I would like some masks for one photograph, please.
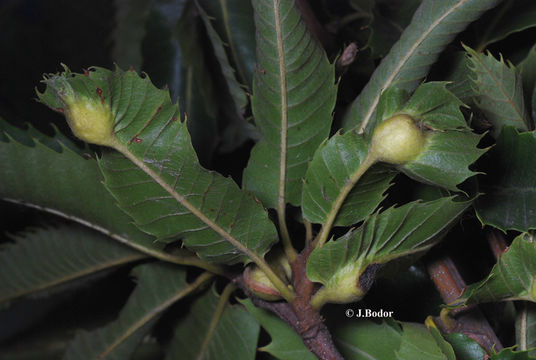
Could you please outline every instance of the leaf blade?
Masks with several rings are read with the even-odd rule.
[[[95,160],[81,157],[82,152],[74,143],[58,134],[51,138],[29,128],[28,132],[11,126],[4,120],[0,118],[0,133],[5,138],[0,140],[0,167],[5,175],[0,183],[0,196],[5,200],[46,211],[88,226],[140,251],[168,261],[173,261],[173,257],[162,251],[163,244],[154,243],[149,236],[140,231],[130,222],[128,217],[117,207],[113,198],[101,184],[102,177]],[[84,201],[84,207],[80,207],[80,200]]]
[[[479,303],[493,301],[516,300],[524,300],[536,302],[536,293],[533,284],[534,274],[536,274],[536,246],[532,235],[526,234],[522,234],[515,238],[511,245],[501,256],[487,277],[481,281],[467,286],[462,296],[453,303],[453,307],[459,304],[472,303]]]
[[[535,175],[535,169],[536,159],[535,155],[536,147],[536,136],[531,132],[520,133],[512,127],[505,127],[497,140],[496,146],[490,151],[489,162],[483,169],[488,175],[482,179],[481,184],[484,195],[476,200],[475,207],[477,215],[481,222],[498,228],[504,231],[509,230],[527,231],[536,228],[533,213],[534,204],[536,204],[536,188],[532,180]]]
[[[206,275],[199,276],[191,285],[186,282],[186,274],[184,270],[176,266],[162,263],[153,263],[138,266],[132,272],[138,279],[138,285],[122,310],[117,320],[99,329],[90,332],[80,331],[67,348],[64,358],[66,360],[82,359],[86,360],[91,359],[124,359],[129,357],[135,350],[139,342],[160,316],[162,312],[174,303],[192,292],[211,277]]]
[[[489,53],[485,55],[478,53],[466,46],[465,48],[471,61],[473,72],[475,76],[475,92],[479,95],[477,105],[487,118],[494,125],[492,133],[495,137],[499,135],[504,126],[513,126],[523,131],[530,130],[531,126],[528,114],[525,107],[523,92],[523,85],[519,73],[512,64],[507,65],[501,56],[498,61]],[[505,104],[500,106],[497,104]]]
[[[344,129],[350,129],[359,126],[359,132],[370,132],[374,127],[374,117],[381,94],[384,90],[394,85],[409,91],[414,90],[427,73],[439,54],[452,40],[459,33],[470,23],[476,19],[485,11],[498,4],[501,0],[452,0],[439,2],[432,0],[424,0],[417,10],[410,24],[403,33],[400,39],[394,46],[375,71],[368,83],[357,98],[353,101],[344,121]]]
[[[226,304],[217,324],[211,329],[213,315],[217,312],[219,298],[213,288],[193,303],[190,313],[176,326],[174,337],[166,358],[168,360],[181,358],[188,359],[205,359],[254,360],[256,355],[256,348],[260,327],[256,320],[244,309],[236,305]],[[208,344],[204,339],[209,335]]]
[[[342,135],[338,133],[331,138],[317,150],[307,170],[302,196],[302,208],[305,218],[310,222],[323,224],[326,220],[332,207],[342,188],[349,180],[367,156],[368,148],[362,137],[353,132],[348,132]],[[374,211],[374,210],[385,197],[385,193],[396,173],[385,166],[377,165],[366,172],[349,193],[335,219],[334,226],[349,226],[362,220]]]
[[[257,70],[254,75],[252,108],[256,123],[263,136],[252,151],[248,165],[244,173],[244,183],[246,188],[254,193],[267,208],[283,208],[286,202],[299,206],[301,198],[302,179],[305,173],[307,164],[319,144],[328,136],[331,124],[331,113],[334,106],[336,91],[334,76],[334,68],[329,63],[323,50],[310,33],[294,1],[290,0],[263,0],[253,2],[257,32]]]
[[[231,180],[201,167],[191,143],[185,122],[179,121],[178,106],[172,103],[167,92],[154,87],[147,76],[144,80],[134,72],[117,69],[113,72],[100,68],[93,68],[88,75],[65,73],[47,79],[47,91],[41,97],[48,105],[46,94],[55,94],[61,98],[64,91],[63,86],[70,86],[77,97],[103,103],[110,110],[114,128],[113,146],[122,154],[106,151],[98,163],[104,175],[106,186],[119,203],[120,207],[133,218],[140,229],[163,241],[174,241],[181,237],[186,246],[194,250],[203,258],[209,261],[230,264],[252,260],[262,262],[261,258],[277,240],[276,231],[265,210]]]
[[[440,240],[441,236],[465,209],[470,205],[466,202],[455,202],[450,198],[442,198],[428,203],[413,202],[397,208],[390,208],[383,212],[374,214],[367,219],[361,227],[351,230],[340,238],[327,242],[324,246],[314,249],[309,258],[306,269],[307,275],[312,281],[321,283],[324,287],[316,293],[313,303],[338,302],[344,303],[358,300],[366,293],[372,284],[378,269],[382,264],[400,257],[424,252]]]
[[[16,243],[9,245],[0,252],[0,303],[46,290],[53,289],[89,275],[142,259],[146,256],[103,235],[80,226],[65,225],[58,228],[48,228],[40,229],[14,236]],[[34,253],[31,263],[27,261],[28,254]]]
[[[248,311],[261,325],[269,334],[272,340],[269,344],[261,348],[260,350],[267,352],[281,360],[313,360],[317,359],[315,355],[309,351],[298,334],[287,324],[282,320],[273,314],[263,309],[255,307],[249,298],[241,301]]]

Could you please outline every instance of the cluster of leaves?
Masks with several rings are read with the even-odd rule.
[[[536,9],[530,0],[428,0],[416,1],[348,0],[337,5],[322,0],[312,7],[300,0],[210,0],[116,1],[113,59],[120,66],[113,70],[93,66],[80,74],[65,70],[45,76],[46,89],[37,93],[40,101],[70,121],[111,121],[102,147],[82,146],[57,129],[51,137],[30,126],[23,130],[0,118],[0,197],[12,207],[25,206],[65,219],[58,224],[29,228],[12,236],[0,252],[0,303],[6,314],[16,314],[18,304],[75,293],[125,268],[137,282],[126,303],[103,324],[87,323],[58,348],[49,346],[50,358],[81,359],[177,358],[194,359],[252,359],[263,356],[279,359],[313,359],[334,350],[349,359],[480,359],[488,355],[494,360],[534,358],[536,302],[535,196],[536,44],[511,56],[519,58],[517,67],[493,52],[483,52],[511,36],[525,34],[536,26]],[[432,319],[408,322],[385,318],[381,323],[347,317],[334,304],[323,309],[327,322],[314,325],[330,330],[336,349],[321,349],[304,336],[298,320],[268,312],[288,303],[296,317],[318,314],[326,303],[372,302],[367,293],[376,278],[407,268],[447,236],[462,214],[475,214],[482,225],[501,230],[515,238],[488,275],[468,288],[450,308],[487,302],[506,302],[502,310],[516,317],[516,339],[505,335],[503,341],[519,348],[487,349],[461,332],[439,330]],[[423,137],[423,149],[416,157],[402,163],[375,157],[373,144],[376,127],[399,114],[411,117]],[[245,264],[249,271],[261,271],[263,284],[280,298],[273,304],[260,299],[259,287],[241,280]],[[5,357],[35,356],[35,348],[4,347]],[[361,51],[346,64],[340,53],[349,41],[356,41]],[[279,252],[284,255],[282,270],[266,259]],[[314,282],[312,294],[302,292],[302,282]],[[457,36],[470,46],[449,45]],[[308,307],[301,314],[300,299],[307,296]],[[219,163],[228,155],[239,166]],[[240,153],[251,148],[247,164]],[[448,45],[462,52],[453,57]],[[475,27],[486,31],[474,37]]]

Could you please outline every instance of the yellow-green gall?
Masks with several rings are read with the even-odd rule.
[[[364,264],[360,261],[356,262],[352,262],[341,268],[329,281],[329,282],[316,293],[311,301],[313,307],[320,309],[326,303],[345,303],[356,302],[363,298],[373,284],[377,272],[381,266],[380,264]]]
[[[416,158],[422,151],[425,145],[426,139],[425,135],[410,116],[404,114],[400,114],[387,119],[377,126],[373,134],[371,142],[370,153],[376,160],[399,165],[404,164]]]
[[[68,123],[75,136],[86,142],[100,145],[113,146],[116,140],[113,128],[113,117],[108,105],[100,101],[81,97],[75,97],[70,99],[65,99],[65,107],[64,112]]]
[[[65,74],[59,75],[54,75],[46,78],[43,82],[47,84],[47,91],[42,94],[38,93],[40,100],[49,106],[59,111],[63,112],[69,125],[75,136],[86,142],[100,145],[113,146],[117,144],[117,139],[114,133],[114,122],[112,113],[109,105],[105,100],[102,89],[93,86],[89,83],[81,86],[81,79],[86,82],[86,75],[79,75],[75,76],[66,68]],[[76,91],[72,83],[76,84]]]

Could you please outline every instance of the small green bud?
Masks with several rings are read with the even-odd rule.
[[[424,148],[426,140],[425,135],[410,116],[402,114],[396,115],[383,121],[375,130],[372,137],[370,150],[370,154],[374,159],[392,164],[402,165],[414,159],[421,153]]]

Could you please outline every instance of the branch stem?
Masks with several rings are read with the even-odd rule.
[[[295,298],[295,294],[290,290],[282,279],[278,277],[264,259],[253,252],[228,232],[198,209],[181,195],[158,174],[130,151],[128,148],[117,140],[113,147],[131,161],[150,177],[185,208],[224,239],[253,261],[262,270],[285,299],[290,302]]]
[[[304,224],[306,233],[305,234],[305,240],[306,246],[310,246],[312,244],[313,238],[313,232],[312,223],[304,219]]]
[[[350,192],[362,176],[372,165],[376,163],[377,159],[375,155],[371,153],[369,153],[357,169],[343,187],[341,191],[334,202],[326,220],[313,244],[314,248],[323,246],[327,240],[332,227],[334,223],[339,211]]]

